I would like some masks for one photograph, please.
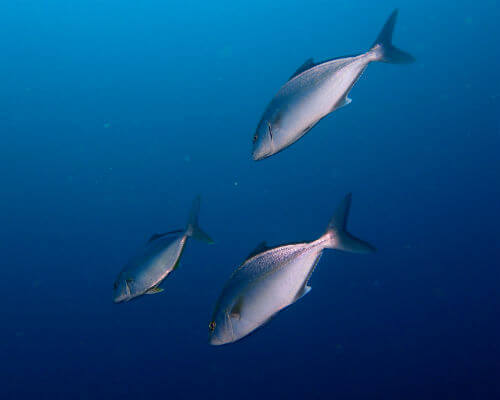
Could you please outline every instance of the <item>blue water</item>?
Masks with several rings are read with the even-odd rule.
[[[0,248],[1,260],[0,399],[291,399],[500,399],[500,291],[500,93],[499,70],[500,4],[495,0],[471,1],[274,1],[59,1],[4,1],[0,6]],[[378,253],[366,256],[326,251],[311,280],[312,292],[249,337],[229,346],[209,347],[207,329],[214,303],[226,279],[258,242],[280,243],[316,239],[324,230],[337,203],[348,192],[354,193],[349,230],[378,247]],[[265,106],[291,73],[309,57],[319,60],[367,50],[395,5],[401,9],[393,42],[418,58],[411,66],[371,64],[351,93],[352,103],[323,120],[300,141],[276,156],[258,163],[251,160],[251,138]],[[193,196],[202,194],[200,225],[218,242],[213,246],[190,240],[179,268],[169,277],[163,293],[118,305],[112,303],[112,284],[119,270],[152,233],[183,228]]]

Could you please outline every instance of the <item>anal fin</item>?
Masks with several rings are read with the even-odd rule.
[[[346,95],[342,100],[338,102],[335,108],[337,109],[348,105],[352,102],[352,99],[350,98]]]
[[[302,289],[298,292],[296,297],[295,300],[296,301],[300,299],[306,295],[312,290],[311,286],[308,286],[307,284],[305,285],[304,285]]]

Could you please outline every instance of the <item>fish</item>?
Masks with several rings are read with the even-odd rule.
[[[200,206],[200,199],[198,195],[193,202],[187,226],[186,228],[162,233],[156,233],[151,236],[143,249],[131,259],[120,272],[113,286],[113,303],[127,302],[142,295],[159,293],[164,290],[160,286],[170,273],[177,268],[189,237],[211,244],[214,243],[211,237],[198,226],[198,217]]]
[[[324,234],[315,241],[289,244],[269,248],[262,242],[233,273],[225,285],[216,303],[209,327],[209,343],[216,346],[232,343],[241,339],[265,324],[278,313],[312,291],[309,280],[321,257],[324,249],[333,249],[356,253],[372,253],[376,251],[372,245],[353,236],[347,232],[346,225],[353,195],[347,194],[334,214]]]
[[[278,91],[265,110],[255,132],[253,137],[252,158],[256,161],[267,158],[283,150],[293,144],[308,132],[322,119],[334,111],[351,103],[348,94],[369,64],[375,61],[396,64],[408,64],[415,61],[413,56],[399,49],[392,44],[392,36],[398,13],[397,8],[389,17],[371,48],[366,52],[359,55],[340,57],[316,64],[311,57],[302,65]]]

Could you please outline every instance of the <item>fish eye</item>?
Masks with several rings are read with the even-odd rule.
[[[215,321],[211,321],[209,324],[209,331],[212,332],[214,331],[216,326],[216,322]]]
[[[258,138],[258,134],[256,132],[253,137],[253,143],[255,143],[256,142]]]

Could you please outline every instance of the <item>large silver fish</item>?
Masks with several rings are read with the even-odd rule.
[[[113,298],[115,303],[125,302],[144,294],[154,294],[163,291],[159,286],[170,273],[178,266],[180,258],[184,250],[188,238],[191,237],[209,243],[213,243],[212,239],[198,227],[198,216],[200,205],[200,199],[198,196],[194,201],[191,210],[187,227],[185,230],[177,230],[165,233],[152,235],[142,252],[133,257],[120,273],[114,284],[114,296]]]
[[[234,272],[225,286],[216,304],[212,319],[209,325],[209,342],[213,345],[221,345],[231,343],[244,337],[268,321],[281,310],[290,305],[311,291],[308,281],[320,259],[323,250],[328,248],[358,253],[370,253],[375,251],[374,247],[350,235],[346,230],[346,223],[351,201],[350,193],[345,198],[332,218],[325,234],[315,241],[302,243],[284,245],[269,249],[257,248],[251,256]]]
[[[253,138],[253,160],[260,160],[278,153],[298,140],[327,115],[339,108],[350,103],[349,92],[370,62],[377,61],[399,64],[413,63],[414,58],[409,54],[400,50],[392,45],[392,36],[397,16],[397,9],[390,16],[372,47],[365,53],[355,56],[342,57],[315,64],[312,59],[307,60],[280,89],[269,104],[262,117]]]

